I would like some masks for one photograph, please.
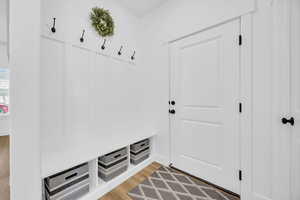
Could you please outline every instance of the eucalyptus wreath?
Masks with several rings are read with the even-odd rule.
[[[90,18],[92,25],[95,29],[98,34],[103,37],[113,36],[114,34],[114,21],[112,17],[111,16],[109,11],[102,8],[94,7],[93,9],[92,7],[92,12],[90,14]]]

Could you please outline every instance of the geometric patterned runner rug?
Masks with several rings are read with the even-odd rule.
[[[198,180],[192,178],[174,170],[170,168],[164,167],[162,166],[147,179],[131,190],[128,194],[133,200],[239,200],[239,198],[223,192],[209,185]]]

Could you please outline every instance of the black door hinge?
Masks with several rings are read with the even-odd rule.
[[[242,43],[242,35],[239,35],[239,44],[241,47]]]
[[[239,113],[242,113],[242,103],[240,101],[239,106]]]
[[[242,172],[243,171],[239,170],[239,180],[242,181]]]

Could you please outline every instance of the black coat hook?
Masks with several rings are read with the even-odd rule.
[[[80,42],[83,43],[84,42],[84,38],[85,30],[83,30],[82,35],[80,39]]]
[[[118,50],[118,55],[121,56],[122,54],[123,46],[121,46],[119,52]]]
[[[135,50],[132,56],[131,55],[131,60],[134,60],[135,58],[136,52]]]
[[[56,18],[53,18],[53,25],[51,29],[52,33],[55,33],[56,31],[56,27],[55,29],[56,23]]]
[[[106,46],[105,48],[106,40],[105,38],[104,41],[101,47],[102,50],[105,50]]]

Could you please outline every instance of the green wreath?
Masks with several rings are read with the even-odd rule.
[[[103,37],[113,36],[114,34],[114,22],[112,17],[111,16],[109,11],[102,8],[101,8],[96,7],[92,8],[92,11],[90,15],[90,18],[92,25],[95,29],[98,34]]]

